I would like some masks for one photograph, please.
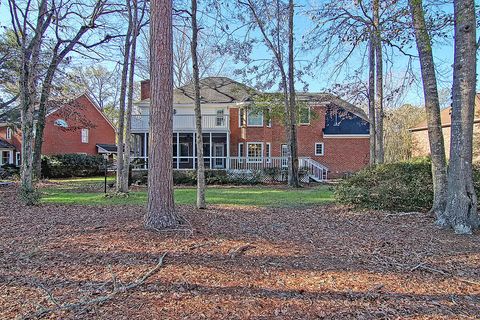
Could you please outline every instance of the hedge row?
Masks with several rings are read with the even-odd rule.
[[[102,156],[96,156],[77,154],[63,154],[65,155],[42,156],[42,176],[46,178],[57,178],[82,177],[95,176],[102,175],[104,171],[104,160]]]
[[[336,188],[335,195],[338,202],[363,208],[403,211],[427,211],[431,208],[433,200],[433,185],[431,169],[431,162],[429,158],[423,158],[405,162],[379,165],[367,168],[340,182]],[[474,166],[474,180],[475,188],[478,195],[480,190],[480,168]]]

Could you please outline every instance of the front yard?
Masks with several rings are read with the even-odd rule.
[[[193,204],[194,188],[176,189],[177,211],[188,223],[176,230],[158,232],[146,231],[143,227],[145,191],[137,190],[128,198],[111,199],[103,197],[99,181],[51,181],[43,186],[44,196],[42,205],[27,208],[18,201],[16,189],[1,187],[0,218],[0,319],[31,318],[42,317],[52,319],[409,319],[477,319],[480,312],[480,236],[460,237],[434,227],[430,216],[423,214],[393,215],[383,212],[357,212],[331,203],[331,190],[323,187],[293,191],[282,188],[272,189],[257,187],[227,188],[209,188],[208,198],[210,205],[207,210],[196,210]],[[159,257],[166,253],[163,265],[138,285],[123,291],[118,289],[135,283],[157,264]],[[113,292],[117,293],[104,301]]]

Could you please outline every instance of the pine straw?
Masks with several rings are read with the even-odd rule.
[[[392,216],[377,212],[352,212],[343,207],[325,206],[298,209],[215,207],[199,211],[185,205],[177,208],[193,227],[192,233],[180,232],[157,233],[145,231],[142,225],[143,207],[132,206],[96,207],[42,205],[32,208],[21,206],[12,191],[2,187],[0,207],[0,319],[10,319],[34,314],[42,309],[98,299],[132,283],[157,264],[159,256],[168,251],[164,265],[141,284],[130,290],[120,291],[108,300],[68,310],[58,309],[47,316],[53,319],[365,319],[476,319],[480,313],[480,236],[462,237],[434,228],[431,217],[420,214]]]

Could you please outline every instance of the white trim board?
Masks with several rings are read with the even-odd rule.
[[[323,137],[326,138],[368,138],[371,136],[368,134],[324,134]]]

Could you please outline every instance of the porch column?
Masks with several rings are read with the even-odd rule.
[[[212,134],[210,131],[209,136],[209,150],[210,164],[210,168],[211,170],[213,166],[212,165]]]
[[[177,147],[177,158],[176,165],[178,171],[179,168],[179,161],[180,151],[179,136],[179,132],[176,133]]]
[[[195,169],[196,157],[196,134],[197,133],[193,132],[193,147],[192,145],[193,153],[193,169]]]
[[[148,144],[147,138],[147,134],[148,133],[144,132],[144,147],[143,145],[144,151],[144,169],[148,169],[147,162],[148,157],[147,150],[147,142]]]
[[[230,135],[228,131],[226,134],[226,169],[229,169],[230,167]]]

